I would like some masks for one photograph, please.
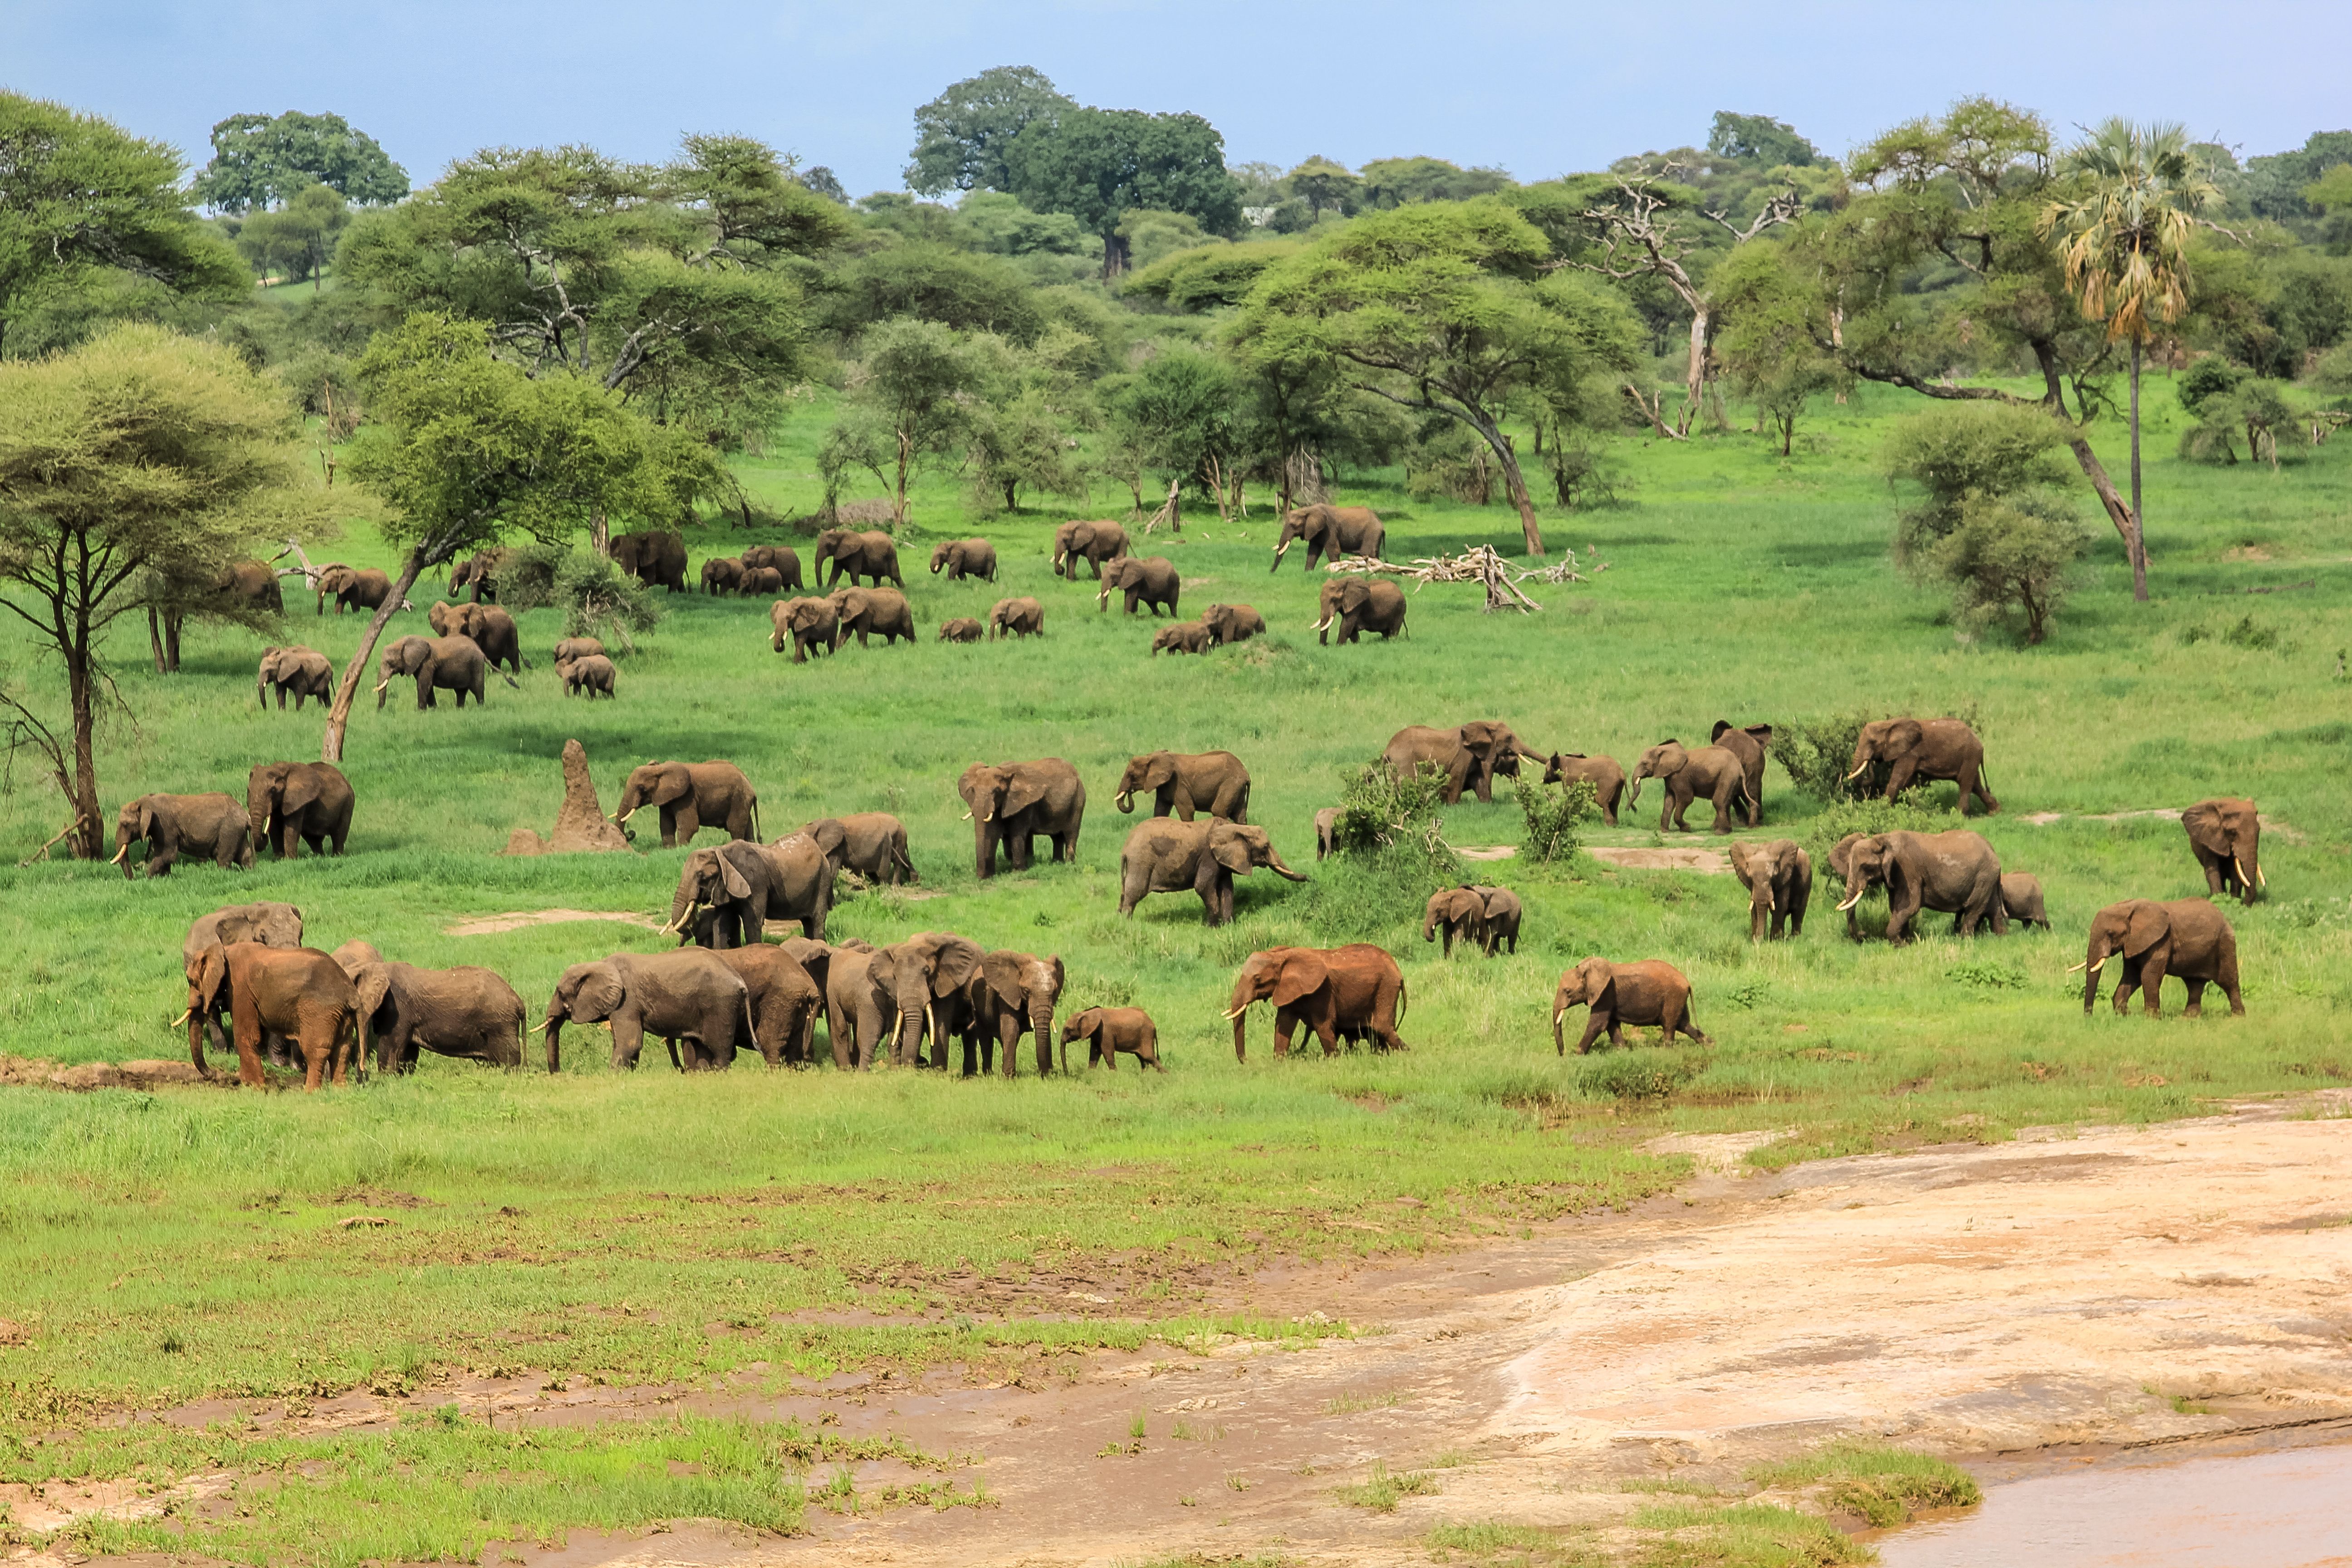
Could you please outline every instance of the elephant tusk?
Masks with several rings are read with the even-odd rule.
[[[383,695],[386,690],[390,682],[388,678],[377,685],[373,689],[376,694]]]
[[[2267,879],[2266,875],[2258,864],[2255,875],[2258,885],[2263,889],[2267,889]]]
[[[118,851],[109,863],[112,865],[120,865],[127,856],[129,848],[129,845],[127,841]]]
[[[167,1027],[175,1029],[187,1023],[194,1016],[194,1009],[191,1007],[173,1021]]]
[[[1839,913],[1852,910],[1866,894],[1869,889],[1866,888],[1851,895],[1836,908]]]
[[[1245,1003],[1241,1006],[1233,1009],[1222,1015],[1225,1020],[1230,1021],[1239,1018],[1246,1012],[1249,1004]]]
[[[2242,860],[2233,854],[2232,862],[2239,882],[2242,885],[2249,883],[2250,879],[2247,876]]]
[[[622,811],[615,816],[614,820],[616,825],[625,823],[635,812],[636,808],[631,807]]]
[[[968,821],[972,820],[973,815],[969,809],[962,816],[961,820]]]
[[[1565,1005],[1555,1010],[1552,1021],[1556,1029],[1560,1026],[1569,1009]]]
[[[2088,967],[2090,960],[2086,960],[2070,967],[2065,973],[2071,974],[2081,971]]]
[[[1843,782],[1850,782],[1856,777],[1860,776],[1867,768],[1869,764],[1866,761],[1853,769],[1844,778]]]

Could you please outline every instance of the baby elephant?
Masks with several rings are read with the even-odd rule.
[[[1213,645],[1211,628],[1198,623],[1176,623],[1163,627],[1154,636],[1150,653],[1191,654],[1205,653]]]
[[[1066,1044],[1082,1038],[1090,1041],[1088,1067],[1099,1062],[1108,1070],[1115,1070],[1117,1052],[1134,1054],[1139,1064],[1165,1072],[1157,1055],[1155,1023],[1144,1010],[1129,1007],[1091,1007],[1066,1021],[1063,1031],[1063,1071],[1068,1070]]]
[[[590,655],[603,656],[608,652],[605,647],[597,637],[583,636],[561,639],[553,647],[553,661],[559,665]]]
[[[957,643],[975,643],[982,640],[984,631],[981,622],[973,617],[957,617],[941,622],[937,640]]]
[[[2026,925],[2039,925],[2046,931],[2052,929],[2046,911],[2043,891],[2037,877],[2027,873],[2005,873],[2000,879],[2000,897],[2009,920]]]
[[[585,689],[592,701],[600,691],[607,699],[614,699],[615,667],[609,658],[602,655],[585,655],[556,665],[557,672],[563,681],[567,698]]]
[[[1711,1043],[1690,1016],[1691,984],[1677,968],[1660,960],[1618,964],[1594,955],[1563,973],[1553,1001],[1552,1020],[1557,1052],[1565,1055],[1562,1023],[1569,1008],[1580,1005],[1590,1005],[1590,1019],[1576,1048],[1584,1055],[1605,1028],[1612,1046],[1622,1045],[1622,1026],[1656,1025],[1662,1028],[1661,1045],[1670,1045],[1678,1031],[1701,1045]]]
[[[1023,596],[1000,600],[992,606],[988,621],[988,635],[991,641],[1000,637],[1022,637],[1043,635],[1043,607],[1034,597]]]
[[[1342,807],[1329,806],[1318,810],[1313,818],[1317,843],[1317,858],[1321,861],[1338,849],[1337,833]]]
[[[1457,935],[1491,957],[1507,940],[1515,954],[1523,907],[1517,895],[1504,888],[1463,886],[1433,893],[1425,908],[1424,941],[1438,941],[1442,928],[1444,953],[1448,956]]]

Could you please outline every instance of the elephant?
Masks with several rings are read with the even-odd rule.
[[[183,942],[184,971],[207,949],[246,941],[289,950],[303,947],[303,919],[299,907],[280,902],[258,901],[219,908],[194,921]],[[283,1036],[265,1030],[263,1052],[271,1063],[289,1068],[292,1063],[292,1047]],[[228,1050],[228,1041],[215,1016],[204,1016],[207,1041],[215,1050]],[[346,943],[346,948],[367,947],[364,943]],[[343,950],[337,950],[338,963],[342,962]],[[380,959],[370,947],[368,955]]]
[[[1181,574],[1167,557],[1140,558],[1128,555],[1111,562],[1102,574],[1097,595],[1098,610],[1107,611],[1110,595],[1115,592],[1124,593],[1124,614],[1134,615],[1139,603],[1150,605],[1155,617],[1163,610],[1171,616],[1177,613],[1181,588]]]
[[[1262,614],[1248,605],[1213,604],[1202,614],[1201,624],[1208,629],[1210,647],[1238,643],[1267,633],[1267,625]]]
[[[703,594],[712,596],[735,592],[741,581],[745,568],[742,560],[730,557],[715,556],[704,560],[699,572],[698,583]]]
[[[689,844],[703,824],[722,827],[731,840],[758,837],[757,795],[745,775],[730,762],[714,760],[694,764],[670,761],[643,764],[632,770],[625,782],[614,820],[617,826],[645,805],[658,806],[663,848],[679,847]]]
[[[688,553],[683,535],[680,531],[654,530],[613,536],[608,542],[606,553],[626,572],[646,584],[662,585],[674,593],[685,593]]]
[[[784,575],[775,567],[744,567],[740,574],[737,590],[745,597],[755,597],[781,593],[785,585]]]
[[[143,841],[148,847],[143,870],[149,878],[167,876],[183,853],[208,857],[224,868],[250,868],[257,859],[246,811],[233,797],[221,792],[190,795],[155,794],[134,798],[121,807],[115,832],[116,851],[111,862],[121,867],[126,880],[134,875],[127,858],[131,843]]]
[[[456,691],[460,710],[470,694],[478,706],[484,705],[489,663],[481,647],[469,637],[462,636],[427,637],[408,635],[388,646],[379,661],[379,710],[384,706],[390,682],[395,676],[407,675],[415,678],[418,710],[437,707],[436,693],[439,689]],[[513,688],[513,679],[501,673],[501,677]]]
[[[1983,779],[1983,744],[1968,723],[1955,719],[1918,720],[1904,716],[1865,722],[1859,734],[1846,781],[1857,779],[1875,763],[1891,767],[1883,797],[1891,802],[1916,780],[1956,780],[1959,789],[1958,806],[1964,816],[1972,795],[1989,815],[2000,809]]]
[[[2053,928],[2046,912],[2043,891],[2037,877],[2027,873],[2004,873],[2000,879],[2001,903],[2009,920],[2023,925],[2040,925],[2045,931]]]
[[[1473,721],[1446,731],[1426,726],[1409,726],[1393,734],[1381,759],[1402,783],[1413,779],[1422,763],[1433,763],[1445,773],[1444,804],[1457,803],[1466,784],[1473,787],[1480,802],[1492,803],[1492,779],[1498,774],[1517,778],[1521,759],[1541,762],[1545,759],[1521,742],[1507,722],[1498,720]]]
[[[1154,793],[1153,817],[1174,815],[1192,822],[1197,811],[1236,823],[1245,823],[1252,780],[1238,756],[1224,751],[1189,754],[1160,751],[1134,757],[1128,763],[1117,787],[1114,803],[1122,814],[1132,813],[1136,793],[1148,790]]]
[[[937,640],[953,643],[978,643],[983,639],[984,630],[982,621],[970,617],[954,617],[940,623]]]
[[[969,577],[995,582],[1000,574],[995,547],[986,539],[974,538],[969,540],[943,542],[935,547],[929,564],[930,573],[937,574],[944,570],[949,582]]]
[[[560,1071],[560,1036],[565,1021],[584,1025],[609,1022],[613,1039],[611,1066],[635,1069],[647,1032],[667,1040],[674,1065],[686,1071],[730,1059],[740,1042],[750,1039],[754,1026],[746,982],[716,953],[696,946],[656,953],[615,952],[598,962],[573,965],[563,973],[552,993],[542,1024],[548,1072]]]
[[[1486,900],[1485,950],[1491,957],[1507,942],[1512,954],[1516,956],[1524,906],[1517,894],[1507,889],[1488,887],[1477,889]]]
[[[978,1070],[983,1074],[994,1069],[994,1058],[1001,1050],[1003,1077],[1016,1077],[1016,1051],[1023,1032],[1033,1036],[1036,1067],[1041,1077],[1054,1068],[1054,1016],[1066,983],[1066,969],[1058,954],[1043,957],[1026,952],[994,950],[985,953],[980,973],[967,985],[979,1047]],[[967,1077],[975,1068],[968,1036],[964,1068]]]
[[[1389,640],[1402,633],[1408,607],[1404,594],[1394,583],[1351,578],[1327,578],[1318,596],[1318,620],[1312,628],[1318,632],[1318,642],[1328,645],[1333,620],[1338,619],[1340,645],[1355,642],[1362,631],[1373,631]]]
[[[2187,986],[2186,1016],[2200,1016],[2202,994],[2208,984],[2218,984],[2227,997],[2232,1016],[2243,1016],[2235,936],[2227,920],[2209,899],[2191,899],[2168,902],[2132,899],[2105,907],[2092,919],[2085,962],[2067,971],[2086,970],[2083,1005],[2086,1017],[2093,1010],[2106,959],[2119,953],[2125,961],[2121,977],[2112,997],[2116,1014],[2127,1014],[2130,993],[2140,991],[2145,1016],[2161,1016],[2161,985],[2168,973],[2180,978]]]
[[[341,856],[351,826],[356,796],[345,774],[331,763],[277,762],[257,765],[249,772],[247,801],[250,840],[273,847],[279,859],[295,859],[297,839],[308,845],[313,855],[323,853],[330,843],[333,855]]]
[[[801,963],[776,945],[758,943],[719,951],[717,956],[745,982],[754,1046],[771,1068],[806,1059],[815,1016],[824,1004],[818,986]],[[722,1068],[731,1064],[731,1054],[710,1064]]]
[[[331,955],[356,983],[360,970],[370,964],[381,964],[387,962],[382,952],[372,943],[361,939],[352,939],[339,946]],[[291,943],[270,943],[267,945],[302,945],[299,940]]]
[[[746,569],[767,568],[775,570],[780,575],[782,584],[798,592],[803,588],[803,568],[797,552],[788,546],[754,545],[743,549],[739,559]]]
[[[1058,526],[1054,538],[1051,563],[1054,574],[1076,582],[1078,561],[1091,562],[1099,580],[1107,563],[1128,556],[1129,546],[1129,536],[1121,524],[1108,521],[1069,521]]]
[[[2267,888],[2259,858],[2260,822],[2255,803],[2249,799],[2215,798],[2201,802],[2183,811],[2181,821],[2208,884],[2210,896],[2216,898],[2234,894],[2249,906],[2256,900],[2258,888]]]
[[[1773,727],[1766,723],[1737,728],[1727,721],[1717,720],[1711,733],[1711,742],[1731,752],[1740,759],[1744,774],[1743,788],[1747,807],[1747,825],[1751,827],[1760,826],[1762,792],[1765,779],[1765,765],[1773,736]]]
[[[232,608],[282,614],[284,607],[279,576],[266,563],[251,560],[234,563],[224,568],[210,583],[211,594]]]
[[[498,579],[510,558],[510,552],[503,546],[478,552],[463,563],[452,563],[446,577],[447,590],[453,596],[460,590],[471,586],[473,603],[479,604],[486,599],[495,601],[499,593]]]
[[[552,654],[553,661],[559,665],[582,658],[593,656],[605,656],[608,650],[599,638],[583,636],[562,638],[553,646]]]
[[[1979,923],[1989,917],[1994,934],[2007,934],[2007,915],[2001,895],[2000,861],[1994,849],[1981,836],[1963,829],[1937,834],[1897,831],[1843,842],[1832,853],[1833,865],[1842,864],[1848,894],[1838,909],[1848,913],[1874,883],[1883,881],[1889,890],[1888,941],[1899,945],[1911,940],[1907,926],[1921,909],[1956,914],[1958,934],[1974,936]]]
[[[1551,1005],[1556,1054],[1565,1055],[1563,1019],[1570,1006],[1589,1005],[1589,1018],[1576,1050],[1583,1056],[1605,1028],[1612,1047],[1622,1046],[1624,1026],[1662,1027],[1660,1045],[1671,1045],[1677,1031],[1701,1046],[1712,1043],[1691,1016],[1691,983],[1675,966],[1659,960],[1616,963],[1594,955],[1562,973]]]
[[[851,587],[834,591],[830,596],[837,619],[834,646],[837,650],[854,632],[861,647],[867,647],[869,635],[884,635],[887,647],[900,637],[911,644],[917,640],[916,626],[905,595],[894,589]]]
[[[799,965],[811,982],[816,995],[815,1010],[803,1024],[798,1042],[793,1048],[793,1060],[814,1063],[814,1048],[815,1022],[824,1013],[830,966],[833,955],[838,949],[825,942],[793,935],[772,946],[772,950]],[[853,941],[844,944],[846,949],[863,949],[866,944]],[[729,952],[750,952],[751,949],[730,949]]]
[[[230,1018],[240,1084],[259,1089],[265,1082],[261,1054],[267,1035],[275,1033],[291,1040],[305,1062],[305,1090],[316,1091],[331,1070],[335,1085],[346,1084],[356,1045],[358,994],[350,976],[328,953],[309,948],[285,949],[250,941],[209,946],[185,961],[188,1008],[173,1025],[187,1024],[192,1065],[209,1077],[202,1042],[225,1010]]]
[[[1088,1068],[1099,1063],[1108,1070],[1116,1070],[1116,1055],[1122,1050],[1136,1057],[1139,1068],[1147,1066],[1164,1073],[1165,1069],[1158,1056],[1156,1025],[1148,1013],[1137,1007],[1087,1007],[1066,1022],[1062,1033],[1064,1071],[1067,1071],[1067,1043],[1082,1039],[1089,1042]]]
[[[1035,836],[1052,839],[1052,859],[1073,862],[1086,804],[1085,787],[1075,768],[1059,757],[996,764],[974,763],[961,776],[957,788],[975,826],[975,875],[983,879],[993,877],[998,845],[1006,847],[1013,870],[1027,869],[1031,862]]]
[[[1120,915],[1128,918],[1149,893],[1193,889],[1201,898],[1209,927],[1230,923],[1234,916],[1233,877],[1264,866],[1294,883],[1310,879],[1288,868],[1276,851],[1265,828],[1213,818],[1188,821],[1156,817],[1134,827],[1122,847]]]
[[[839,616],[830,599],[816,597],[796,597],[772,605],[772,650],[782,654],[790,639],[795,663],[805,663],[811,651],[830,654],[835,647]]]
[[[1381,557],[1384,550],[1385,528],[1371,508],[1339,507],[1326,503],[1312,503],[1286,512],[1270,571],[1277,571],[1285,553],[1295,540],[1306,542],[1305,570],[1312,572],[1320,554],[1335,562],[1344,556]]]
[[[1267,1001],[1275,1006],[1276,1057],[1286,1057],[1294,1029],[1302,1023],[1320,1040],[1327,1058],[1338,1053],[1339,1036],[1371,1039],[1377,1050],[1408,1050],[1397,1030],[1409,1001],[1402,972],[1392,957],[1377,946],[1359,942],[1330,950],[1283,946],[1255,952],[1242,964],[1225,1016],[1233,1023],[1236,1061],[1245,1061],[1245,1014],[1252,1002]]]
[[[1633,775],[1631,803],[1637,803],[1643,782],[1654,776],[1662,781],[1664,797],[1657,830],[1690,831],[1685,813],[1695,799],[1706,797],[1714,806],[1714,832],[1728,835],[1734,827],[1734,808],[1746,786],[1746,771],[1737,752],[1717,745],[1687,750],[1676,740],[1669,739],[1644,751]]]
[[[1044,617],[1042,605],[1034,597],[1022,596],[1000,600],[992,607],[988,619],[988,635],[990,639],[1042,636]]]
[[[875,986],[870,967],[877,950],[863,942],[848,942],[832,948],[824,984],[826,1019],[833,1057],[837,1069],[870,1069],[876,1053],[896,1025],[897,1012],[893,998]]]
[[[868,812],[815,820],[803,825],[799,831],[810,837],[837,868],[853,872],[870,883],[879,885],[912,884],[920,881],[909,858],[908,831],[899,818],[888,813]]]
[[[444,1056],[481,1061],[503,1068],[522,1065],[526,1005],[508,982],[492,970],[469,964],[436,971],[378,959],[353,966],[345,962],[357,993],[360,1055],[364,1059],[372,1041],[378,1070],[391,1075],[413,1070],[420,1047]]]
[[[977,1051],[977,1014],[969,987],[982,973],[986,952],[977,944],[953,932],[924,932],[877,950],[867,961],[866,972],[875,994],[887,999],[895,1013],[890,1056],[894,1065],[923,1067],[923,1042],[927,1035],[930,1042],[930,1067],[944,1069],[949,1064],[949,1037],[964,1036],[968,1058]]]
[[[1424,909],[1423,941],[1429,942],[1443,941],[1442,953],[1448,958],[1457,935],[1467,943],[1484,947],[1486,900],[1480,889],[1466,886],[1439,889],[1431,895]]]
[[[1320,861],[1338,850],[1338,827],[1344,809],[1336,805],[1318,809],[1313,819],[1317,841],[1317,859]]]
[[[1618,808],[1625,789],[1626,776],[1621,765],[1612,756],[1557,752],[1548,759],[1543,783],[1583,780],[1593,786],[1595,803],[1608,826],[1619,826]]]
[[[564,685],[566,697],[570,697],[586,690],[591,700],[600,692],[608,699],[616,699],[616,669],[611,659],[600,654],[586,654],[572,659],[558,662],[554,669]]]
[[[1157,630],[1150,646],[1150,654],[1155,656],[1164,652],[1172,656],[1183,654],[1205,654],[1213,645],[1209,628],[1198,623],[1172,623]]]
[[[758,943],[768,921],[799,921],[803,937],[822,941],[832,901],[833,863],[811,836],[793,832],[769,847],[743,839],[690,853],[682,866],[667,931],[676,931],[681,942],[722,949]]]
[[[324,704],[331,701],[336,678],[333,667],[324,655],[304,645],[266,647],[257,666],[257,700],[266,710],[268,688],[275,686],[278,709],[283,711],[289,692],[294,694],[296,710],[299,713],[306,698],[315,698]]]
[[[387,574],[376,568],[354,569],[339,562],[322,569],[316,577],[317,606],[313,614],[322,616],[324,604],[330,594],[335,597],[339,617],[348,609],[373,611],[380,608],[391,595],[392,581]]]
[[[437,637],[464,636],[471,638],[480,648],[493,668],[505,665],[520,675],[529,665],[520,653],[519,630],[510,614],[501,607],[478,604],[451,605],[437,602],[427,613],[428,622]]]
[[[1811,856],[1792,840],[1783,838],[1757,846],[1737,840],[1728,847],[1733,870],[1750,895],[1751,942],[1763,942],[1768,936],[1778,941],[1784,935],[1801,936],[1814,881]]]
[[[861,577],[869,577],[877,589],[886,576],[901,590],[905,588],[895,545],[889,534],[882,531],[852,532],[843,528],[832,528],[819,534],[812,553],[818,585],[831,589],[846,574],[854,586]],[[829,578],[824,574],[828,563],[833,569]]]

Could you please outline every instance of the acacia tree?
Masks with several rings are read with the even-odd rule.
[[[988,334],[963,334],[938,322],[901,317],[880,323],[866,332],[862,357],[852,369],[848,386],[853,413],[827,438],[836,467],[864,466],[892,489],[894,522],[902,525],[907,519],[907,491],[911,474],[926,461],[960,453],[972,427],[979,399],[1006,366],[1003,342]]]
[[[1008,191],[1035,211],[1068,214],[1103,239],[1103,277],[1116,278],[1126,269],[1130,251],[1121,226],[1129,210],[1147,209],[1189,215],[1211,234],[1231,235],[1240,223],[1240,186],[1224,167],[1223,138],[1207,121],[1190,113],[1163,114],[1079,108],[1028,123],[1005,149]]]
[[[324,184],[355,205],[384,205],[403,201],[411,190],[407,175],[373,138],[354,129],[341,115],[289,111],[273,117],[257,113],[234,114],[211,128],[212,160],[192,183],[191,194],[209,207],[233,214],[267,209],[286,202],[310,184]]]
[[[45,758],[76,816],[68,836],[79,858],[104,855],[93,737],[102,690],[112,690],[103,655],[107,633],[118,619],[142,607],[151,574],[206,579],[247,553],[256,540],[306,531],[322,516],[324,497],[294,450],[295,419],[282,391],[223,346],[183,338],[151,325],[119,326],[74,352],[0,365],[0,606],[29,626],[37,645],[56,655],[66,677],[70,737],[62,737],[21,697],[2,693],[12,744],[29,744]]]
[[[1364,216],[1311,249],[1266,271],[1251,293],[1237,330],[1268,356],[1320,356],[1337,364],[1349,385],[1403,408],[1457,421],[1492,451],[1521,522],[1527,553],[1544,554],[1542,538],[1512,440],[1503,424],[1515,401],[1562,395],[1588,373],[1633,364],[1633,331],[1621,305],[1564,273],[1543,275],[1552,249],[1541,233],[1496,198],[1456,204],[1426,204]]]

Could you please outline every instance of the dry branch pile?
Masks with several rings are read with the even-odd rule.
[[[1530,580],[1551,584],[1589,583],[1592,578],[1578,569],[1576,552],[1568,548],[1563,561],[1550,567],[1525,570],[1514,568],[1490,544],[1471,546],[1461,554],[1416,559],[1409,563],[1393,563],[1360,556],[1331,561],[1327,570],[1332,573],[1391,575],[1415,580],[1417,584],[1477,582],[1485,587],[1485,613],[1507,608],[1524,614],[1543,608],[1517,585]],[[1608,563],[1599,559],[1596,547],[1587,546],[1592,576],[1608,569]]]

